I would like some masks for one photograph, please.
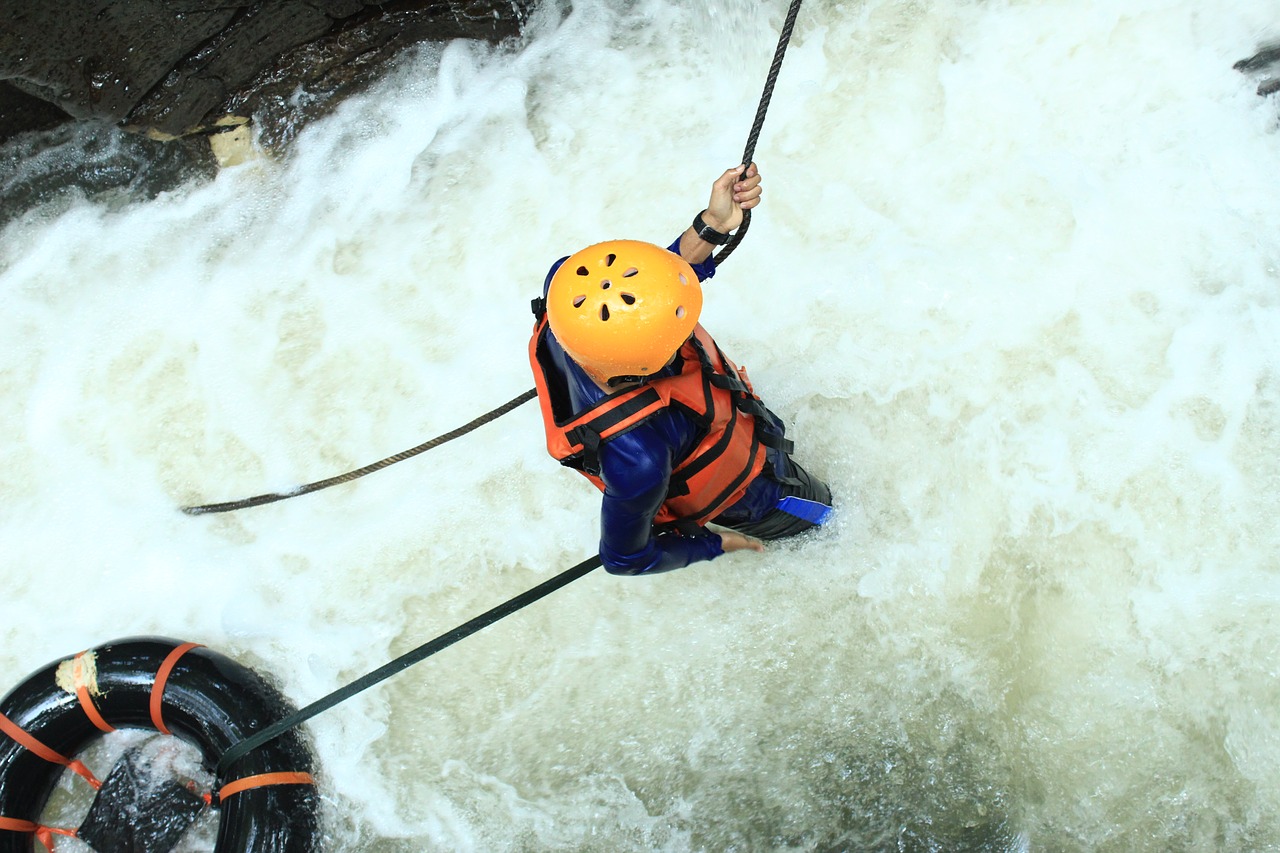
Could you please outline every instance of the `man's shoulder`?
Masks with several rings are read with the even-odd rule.
[[[600,457],[603,477],[607,485],[632,494],[661,486],[665,489],[672,467],[672,460],[678,449],[676,442],[681,436],[674,414],[668,409],[656,413],[631,429],[608,440],[601,449]]]

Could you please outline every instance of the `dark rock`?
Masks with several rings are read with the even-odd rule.
[[[27,0],[0,0],[0,18],[7,22],[0,34],[0,80],[77,118],[95,118],[120,124],[159,137],[175,137],[212,128],[228,113],[243,115],[287,89],[309,84],[333,92],[354,85],[359,74],[341,70],[346,64],[365,69],[415,41],[462,37],[497,40],[517,33],[534,0],[391,0],[381,3],[358,0],[258,0],[254,2],[218,2],[214,0],[85,0],[75,3],[50,3]]]
[[[56,106],[40,99],[4,82],[0,82],[0,143],[20,133],[50,129],[70,120],[70,116]]]
[[[8,23],[0,33],[0,77],[28,93],[54,104],[75,118],[96,118],[116,122],[122,120],[139,100],[169,73],[177,61],[224,29],[237,14],[236,7],[197,0],[90,0],[74,3],[50,3],[25,0],[0,0],[0,15]]]
[[[269,149],[280,149],[297,133],[302,122],[325,114],[344,97],[366,86],[403,50],[421,42],[465,38],[492,40],[514,34],[519,23],[513,11],[506,22],[495,17],[490,3],[399,3],[392,3],[351,16],[318,36],[277,55],[256,74],[222,99],[206,119],[227,116],[254,116],[259,128],[259,143]],[[159,121],[140,120],[148,104],[142,103],[129,120],[158,127]],[[529,4],[508,6],[520,10],[520,21]]]
[[[50,205],[57,210],[79,198],[88,198],[112,206],[153,198],[188,181],[212,178],[218,169],[209,145],[200,137],[190,137],[163,143],[104,123],[68,121],[52,129],[21,134],[0,145],[0,225],[30,209]]]
[[[1257,53],[1246,59],[1236,62],[1233,67],[1237,70],[1260,78],[1257,91],[1260,96],[1268,96],[1280,91],[1280,44],[1273,44],[1260,48]]]
[[[1253,71],[1264,68],[1280,61],[1280,44],[1262,48],[1252,56],[1246,59],[1238,61],[1233,67],[1237,70],[1244,71]]]

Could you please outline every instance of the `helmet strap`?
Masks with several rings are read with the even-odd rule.
[[[625,385],[641,384],[648,378],[647,376],[631,375],[620,375],[608,379],[606,383],[611,389],[616,389]]]

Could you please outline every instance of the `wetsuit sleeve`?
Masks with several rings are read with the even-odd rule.
[[[602,447],[601,457],[602,477],[606,487],[602,498],[600,554],[606,570],[613,574],[653,574],[683,567],[698,561],[713,559],[723,553],[719,536],[706,530],[692,535],[669,532],[655,534],[653,523],[665,496],[671,468],[669,453],[654,453],[642,442],[624,440],[630,436],[622,436]]]
[[[716,267],[714,256],[708,256],[708,258],[699,263],[691,265],[700,282],[711,278],[715,275]],[[668,247],[668,251],[678,255],[681,254],[679,250],[681,238],[679,235],[674,242]]]

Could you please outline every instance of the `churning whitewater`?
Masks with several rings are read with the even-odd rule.
[[[1280,215],[1278,105],[1231,65],[1280,35],[1274,1],[808,1],[802,11],[756,154],[766,190],[748,237],[707,288],[703,322],[791,428],[800,462],[837,492],[837,520],[814,535],[652,578],[595,573],[311,722],[331,851],[514,850],[1259,850],[1280,848],[1280,618]],[[276,677],[287,696],[303,705],[589,556],[598,538],[598,493],[546,456],[537,410],[530,404],[456,442],[351,484],[235,514],[188,518],[177,507],[279,490],[356,468],[455,427],[532,387],[526,356],[530,303],[552,261],[594,241],[622,237],[669,243],[705,203],[711,180],[740,156],[786,6],[781,1],[588,0],[543,6],[519,43],[457,43],[416,51],[370,90],[305,128],[284,157],[261,157],[141,201],[65,192],[12,218],[0,233],[0,613],[0,681],[6,690],[49,661],[122,636],[153,633],[204,643]],[[88,803],[67,781],[66,810]]]

